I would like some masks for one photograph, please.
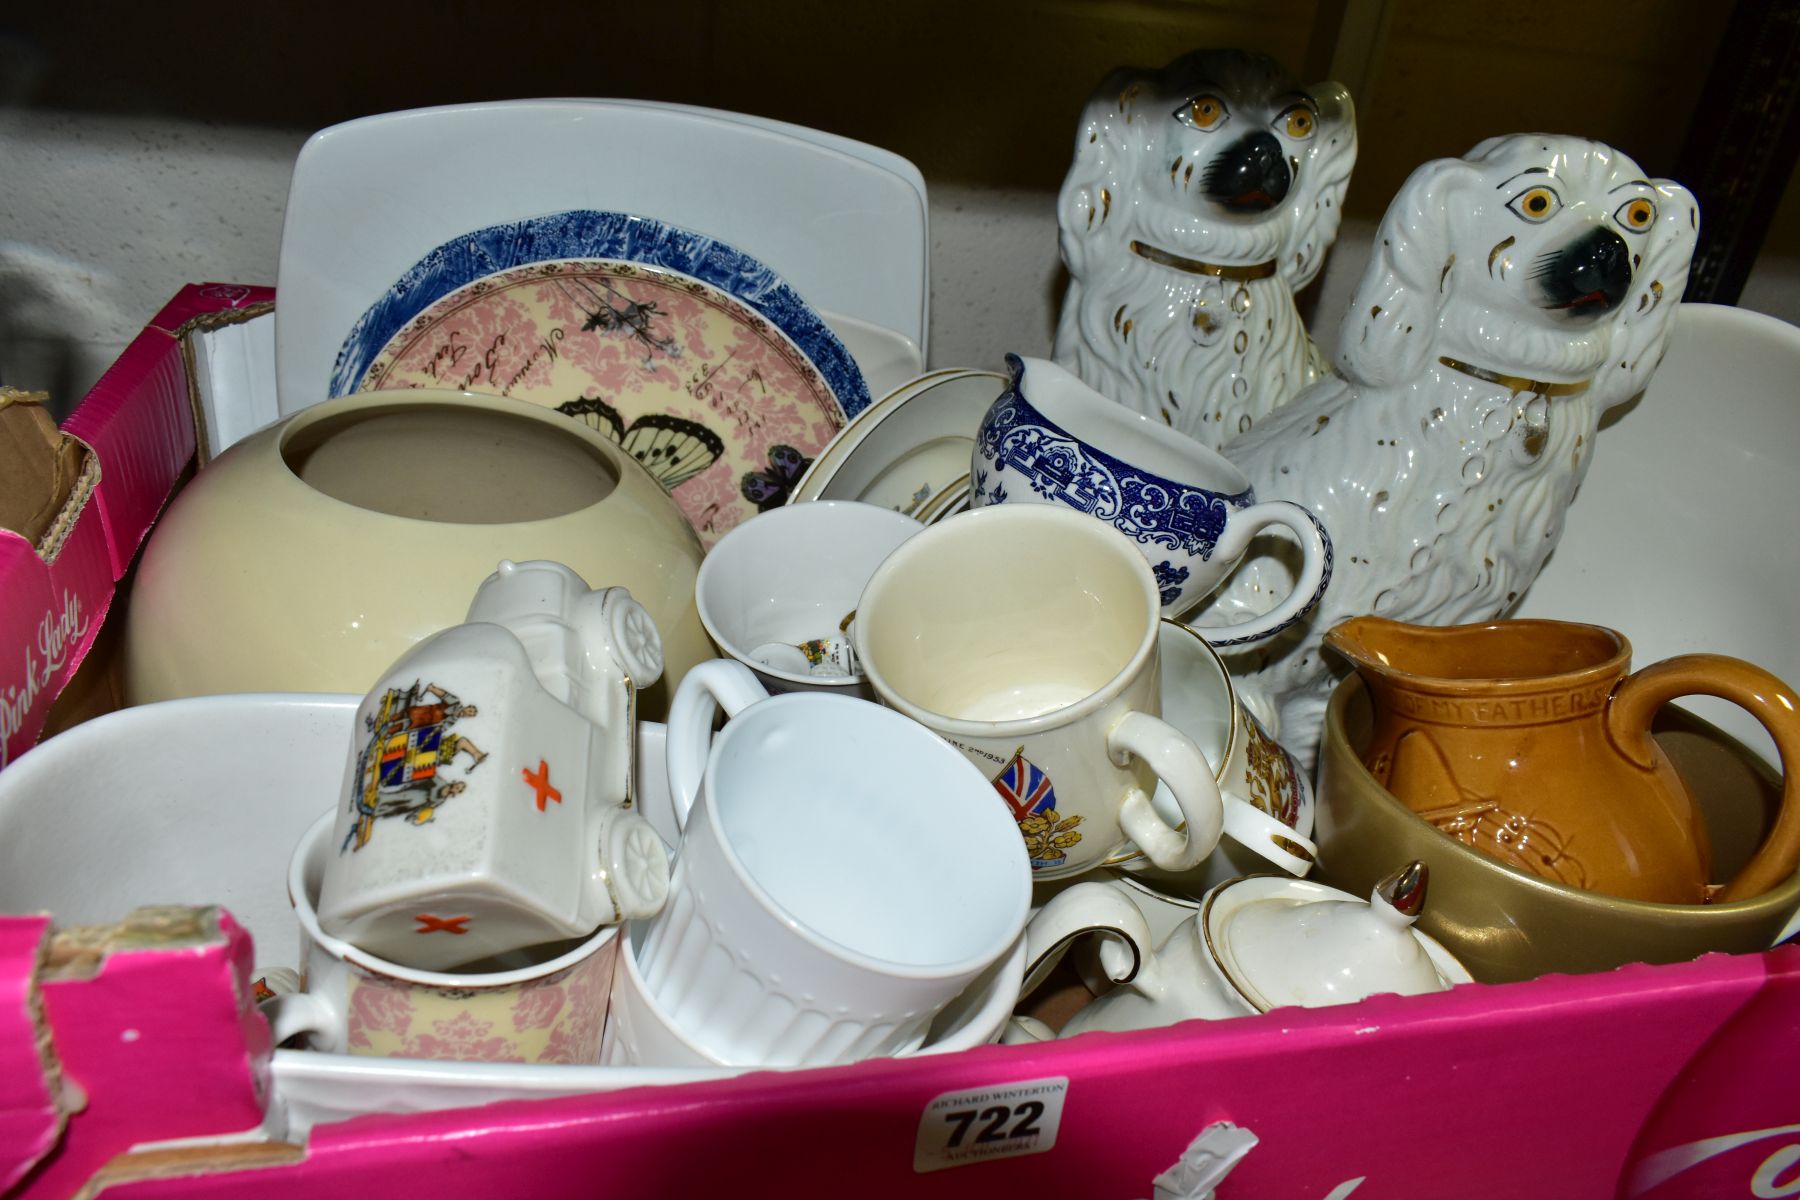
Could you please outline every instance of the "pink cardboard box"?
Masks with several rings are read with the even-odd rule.
[[[1217,1196],[1353,1200],[1380,1197],[1617,1197],[1621,1200],[1800,1195],[1800,948],[1518,983],[1147,1031],[923,1058],[424,1113],[371,1115],[315,1126],[302,1145],[283,1141],[279,1098],[269,1096],[267,1032],[243,996],[253,949],[229,917],[197,945],[137,946],[88,972],[39,978],[42,918],[0,918],[0,1191],[19,1196],[302,1196],[428,1192],[434,1197],[672,1195],[1145,1197],[1201,1132],[1229,1123],[1256,1141],[1217,1186]],[[118,580],[196,447],[190,382],[179,332],[198,316],[267,303],[266,289],[190,288],[137,340],[65,426],[98,456],[103,476],[64,552],[46,564],[28,546],[0,545],[0,688],[8,687],[8,752],[30,745],[51,695],[87,652]],[[37,684],[16,677],[22,655]]]
[[[15,1185],[49,1153],[63,1135],[66,1119],[57,1081],[58,1069],[49,1038],[44,1036],[41,1000],[37,990],[37,974],[49,921],[47,916],[0,918],[0,1195]]]
[[[64,515],[67,529],[50,558],[18,535],[0,529],[0,768],[37,741],[50,708],[88,654],[110,608],[114,589],[196,449],[196,428],[185,338],[210,321],[237,319],[267,310],[274,296],[270,288],[207,284],[186,286],[132,342],[61,428],[86,447],[99,471],[92,491],[78,490],[68,503],[77,511]]]
[[[0,917],[0,1034],[0,1190],[22,1178],[24,1196],[75,1195],[120,1155],[138,1145],[227,1138],[251,1141],[265,1157],[286,1149],[258,1137],[269,1110],[269,1027],[252,1006],[249,934],[218,908],[143,908],[108,926],[79,926],[51,932],[46,918]],[[10,999],[21,979],[33,984],[24,1023]],[[21,952],[36,960],[30,974],[13,970]]]
[[[852,1066],[425,1114],[366,1117],[314,1128],[308,1145],[147,1150],[115,1160],[104,1171],[107,1197],[376,1195],[418,1191],[437,1197],[656,1195],[1144,1197],[1199,1133],[1224,1121],[1250,1133],[1257,1142],[1216,1189],[1219,1197],[1343,1200],[1383,1197],[1613,1197],[1652,1200],[1796,1195],[1800,1182],[1800,949],[1495,986],[1467,985],[1443,994],[1117,1034],[1092,1034],[1035,1047],[993,1047],[935,1058],[873,1061]]]

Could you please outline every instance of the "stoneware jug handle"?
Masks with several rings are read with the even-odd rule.
[[[1182,816],[1185,830],[1172,827],[1156,813],[1148,794],[1133,788],[1119,811],[1119,823],[1124,832],[1160,870],[1185,871],[1196,865],[1216,848],[1224,826],[1223,802],[1210,766],[1192,740],[1162,720],[1134,710],[1126,714],[1110,731],[1106,744],[1113,760],[1122,766],[1134,756],[1147,764],[1156,776],[1167,785]]]
[[[768,699],[768,694],[749,667],[728,659],[715,659],[699,663],[685,674],[670,704],[666,736],[667,775],[677,824],[682,829],[696,800],[710,752],[714,719],[721,708],[731,718],[753,703]]]
[[[1293,532],[1299,540],[1302,556],[1298,577],[1288,595],[1273,609],[1249,621],[1222,627],[1194,629],[1205,641],[1217,648],[1258,642],[1276,634],[1308,614],[1323,596],[1332,575],[1332,545],[1326,530],[1315,515],[1304,506],[1287,501],[1269,501],[1232,513],[1226,529],[1214,551],[1214,558],[1229,560],[1243,556],[1253,538],[1269,526],[1281,525]]]
[[[1648,769],[1654,761],[1655,747],[1649,724],[1663,704],[1686,695],[1711,695],[1739,705],[1757,719],[1774,739],[1783,768],[1783,788],[1777,820],[1755,855],[1714,898],[1719,903],[1756,897],[1791,876],[1800,862],[1800,783],[1795,780],[1794,767],[1800,764],[1800,703],[1793,689],[1762,668],[1735,658],[1710,653],[1677,656],[1640,670],[1621,682],[1611,696],[1606,717],[1608,734],[1621,754],[1638,767]]]
[[[1132,984],[1150,964],[1152,936],[1143,913],[1132,900],[1105,882],[1078,883],[1058,893],[1032,917],[1026,928],[1026,971],[1019,995],[1027,996],[1040,985],[1075,940],[1091,933],[1103,938],[1099,947],[1100,965],[1114,985]]]

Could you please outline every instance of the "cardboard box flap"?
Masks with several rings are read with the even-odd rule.
[[[45,1025],[37,982],[49,925],[48,916],[0,916],[0,1193],[6,1192],[33,1168],[60,1140],[67,1118],[58,1069]]]
[[[129,345],[57,432],[40,418],[37,406],[15,401],[0,419],[0,768],[35,743],[54,703],[83,662],[110,608],[115,583],[123,577],[183,472],[194,463],[203,414],[192,362],[193,339],[270,313],[274,294],[267,288],[209,284],[186,286]]]
[[[70,1114],[58,1151],[36,1168],[31,1194],[56,1197],[75,1194],[102,1166],[133,1150],[186,1139],[264,1141],[280,1112],[270,1115],[269,1026],[255,1008],[249,980],[253,956],[249,934],[226,911],[215,907],[148,906],[111,923],[52,930],[44,957],[40,988],[43,1012],[62,1071],[83,1092],[83,1104]]]
[[[189,407],[188,377],[180,344],[158,330],[140,333],[64,424],[64,431],[91,447],[102,465],[102,479],[97,491],[97,514],[105,528],[105,540],[114,580],[122,576],[173,488],[173,482],[194,454],[195,434]]]
[[[115,580],[123,575],[172,491],[175,480],[195,457],[203,417],[195,386],[190,341],[205,331],[268,313],[274,293],[265,288],[215,284],[187,285],[132,342],[64,424],[64,431],[91,447],[104,469],[97,493]]]
[[[280,419],[281,415],[274,388],[274,320],[272,307],[264,305],[259,316],[245,316],[250,310],[218,315],[236,317],[231,323],[207,325],[185,341],[191,352],[190,370],[201,435],[198,460],[201,466],[248,435]]]
[[[45,557],[54,556],[47,550],[76,491],[88,454],[80,443],[61,432],[46,407],[48,394],[0,387],[0,527],[23,536]]]

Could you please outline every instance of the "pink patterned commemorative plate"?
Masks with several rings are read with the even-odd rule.
[[[783,503],[806,467],[869,397],[859,371],[843,346],[791,290],[761,264],[711,239],[623,214],[567,213],[478,232],[447,244],[420,261],[357,323],[340,354],[332,392],[409,387],[445,387],[506,395],[556,408],[618,442],[668,488],[707,546],[750,516]]]

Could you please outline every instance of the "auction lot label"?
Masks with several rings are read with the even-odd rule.
[[[1054,1147],[1069,1083],[1067,1076],[1021,1081],[996,1087],[943,1093],[929,1102],[922,1114],[915,1143],[914,1170],[921,1173],[992,1160],[1047,1152]]]

